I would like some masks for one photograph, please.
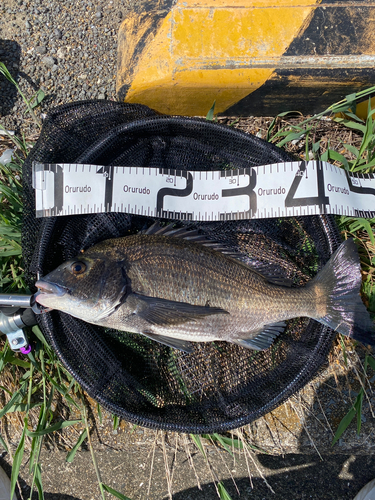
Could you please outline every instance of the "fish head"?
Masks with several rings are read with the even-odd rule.
[[[45,307],[62,311],[81,319],[94,323],[111,314],[124,299],[129,292],[130,284],[124,263],[113,260],[101,255],[87,256],[81,255],[64,263],[35,283],[40,292],[36,297],[36,301]]]

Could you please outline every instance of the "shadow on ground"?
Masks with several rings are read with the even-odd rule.
[[[21,50],[20,46],[17,42],[10,40],[6,40],[0,39],[0,62],[4,63],[12,76],[16,81],[18,78]],[[4,76],[0,74],[0,93],[1,97],[0,102],[0,116],[6,116],[11,112],[17,98],[17,90]]]
[[[362,423],[360,435],[356,434],[357,418],[354,419],[338,443],[331,447],[333,436],[341,420],[349,411],[357,397],[360,386],[355,374],[351,372],[344,376],[331,376],[315,385],[315,396],[308,404],[303,400],[304,394],[301,395],[301,404],[294,402],[301,412],[301,418],[297,418],[292,406],[287,417],[280,419],[275,418],[274,426],[269,435],[267,448],[270,454],[256,454],[257,467],[249,462],[250,475],[241,477],[239,464],[226,460],[228,467],[234,471],[236,487],[231,479],[226,479],[222,482],[233,500],[238,497],[238,491],[241,498],[256,500],[283,500],[287,499],[294,500],[308,499],[319,500],[352,500],[362,487],[375,477],[375,463],[374,420],[371,415],[370,404],[375,402],[374,398],[364,399],[361,415]],[[213,483],[202,484],[202,490],[192,488],[181,491],[173,496],[173,500],[216,500],[218,496]],[[288,434],[294,435],[293,447],[298,453],[288,453],[288,446],[284,447],[284,455],[272,455],[272,441],[275,446],[275,452],[281,453],[288,438]],[[216,470],[218,477],[229,477],[223,470]],[[262,427],[262,434],[266,433]]]
[[[67,494],[60,494],[50,493],[46,492],[48,493],[44,493],[44,500],[81,500],[78,497]],[[30,492],[30,488],[28,484],[19,476],[19,485],[22,491],[22,497],[23,498],[29,498]],[[0,466],[4,469],[10,480],[11,472],[11,468],[7,462],[0,457]],[[38,495],[35,491],[32,497],[32,500],[38,500]],[[3,498],[0,490],[0,498]],[[21,498],[18,490],[18,498]]]
[[[258,459],[268,482],[275,493],[274,495],[261,477],[253,477],[251,481],[248,477],[236,478],[236,483],[242,499],[263,500],[269,499],[278,500],[299,500],[303,499],[324,500],[330,499],[335,500],[353,499],[360,489],[375,476],[375,456],[328,455],[323,457],[323,462],[318,455],[293,454],[281,457],[258,455]],[[202,485],[201,491],[197,488],[192,488],[173,495],[173,500],[217,500],[218,497],[213,483]],[[238,498],[238,494],[231,478],[222,482],[233,499]]]

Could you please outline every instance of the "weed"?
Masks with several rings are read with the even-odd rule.
[[[24,101],[27,107],[28,111],[36,124],[40,129],[41,125],[41,120],[35,115],[34,108],[44,99],[45,95],[43,90],[39,89],[35,95],[30,99],[28,100],[22,92],[18,84],[14,79],[7,68],[4,63],[0,62],[0,73],[14,85]]]
[[[217,100],[215,100],[212,105],[206,116],[206,120],[211,121],[215,120],[214,119],[214,112],[216,101]]]
[[[357,434],[360,434],[362,418],[362,406],[366,388],[366,381],[367,369],[369,365],[375,372],[375,359],[367,354],[366,354],[365,358],[362,381],[361,382],[361,388],[352,407],[351,407],[349,411],[343,418],[339,424],[331,445],[333,446],[340,438],[349,426],[356,415],[357,417]]]
[[[267,133],[267,140],[274,143],[279,147],[287,147],[296,141],[300,141],[301,156],[306,160],[313,159],[332,162],[336,165],[350,171],[365,174],[375,171],[375,123],[374,118],[375,110],[371,110],[371,98],[368,99],[368,111],[366,121],[355,115],[356,102],[374,94],[375,86],[358,93],[348,95],[342,100],[330,106],[323,112],[293,123],[288,121],[291,116],[296,117],[297,112],[286,112],[280,114],[271,121]],[[375,313],[375,219],[357,218],[342,216],[338,220],[343,233],[354,238],[358,246],[361,259],[362,270],[365,276],[362,291],[366,304],[371,313]],[[349,144],[338,141],[339,150],[332,148],[329,141],[326,148],[322,151],[322,140],[317,131],[323,120],[328,118],[334,123],[340,124],[342,129],[348,128],[355,133],[358,145]],[[279,122],[286,124],[276,129]]]

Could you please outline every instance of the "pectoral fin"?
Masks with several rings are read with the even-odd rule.
[[[285,328],[286,324],[284,321],[268,325],[266,325],[259,333],[252,332],[252,336],[256,333],[256,336],[251,338],[239,338],[233,341],[235,343],[249,349],[258,350],[265,350],[269,348],[277,336],[283,332]]]
[[[196,321],[210,315],[223,314],[229,314],[228,312],[220,308],[213,307],[190,305],[192,304],[145,296],[138,294],[134,294],[134,297],[140,300],[141,304],[137,312],[140,317],[152,324],[160,326],[172,326],[184,323],[190,321]]]

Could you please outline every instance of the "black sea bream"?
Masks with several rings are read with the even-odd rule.
[[[44,306],[63,311],[90,323],[129,332],[139,333],[170,346],[187,351],[191,350],[191,342],[227,341],[252,349],[261,350],[269,347],[277,335],[283,331],[286,320],[297,317],[313,318],[345,335],[351,335],[354,326],[364,333],[373,329],[369,315],[360,297],[361,275],[358,254],[353,240],[347,240],[341,245],[318,275],[304,286],[293,288],[275,284],[236,258],[210,246],[206,242],[194,241],[186,230],[172,230],[168,227],[150,234],[144,233],[104,241],[90,248],[76,258],[64,263],[35,284],[41,291],[36,300]]]

